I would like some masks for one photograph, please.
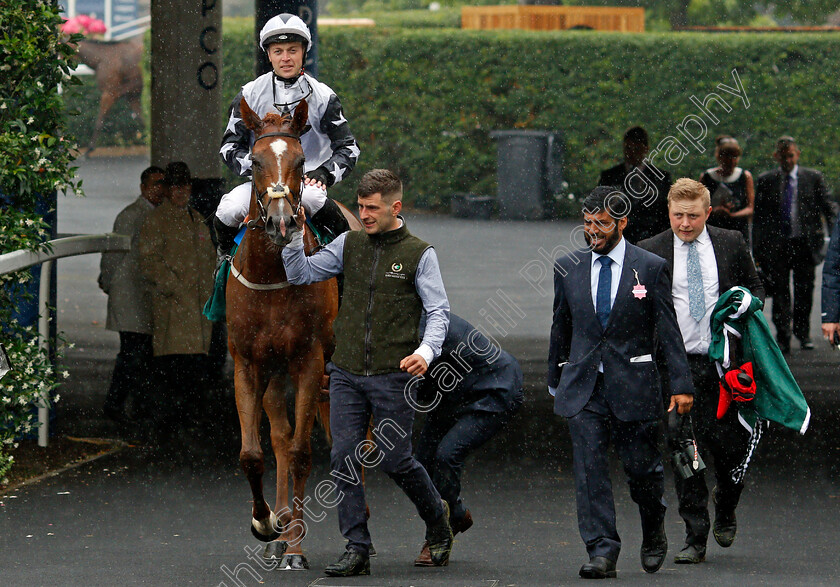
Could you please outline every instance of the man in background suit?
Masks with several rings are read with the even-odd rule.
[[[671,228],[652,238],[640,242],[639,246],[665,259],[672,274],[672,291],[675,310],[687,353],[695,390],[692,418],[699,453],[704,457],[713,454],[716,480],[714,538],[723,547],[730,547],[735,538],[736,526],[735,510],[744,484],[732,482],[731,473],[747,454],[750,434],[738,421],[737,410],[729,410],[721,420],[716,418],[719,393],[718,374],[708,355],[711,338],[710,319],[719,296],[734,286],[743,286],[763,301],[765,292],[754,265],[746,241],[740,232],[706,225],[711,210],[709,190],[699,182],[683,177],[670,188],[668,199]],[[676,489],[679,501],[679,512],[686,525],[686,543],[674,561],[679,564],[701,563],[705,559],[710,523],[708,508],[708,492],[703,471],[684,481],[675,470]]]
[[[793,137],[785,136],[778,140],[774,157],[781,167],[760,175],[756,183],[755,209],[753,229],[754,252],[756,261],[764,275],[769,296],[773,298],[772,319],[777,331],[777,341],[783,353],[790,352],[791,324],[791,296],[789,284],[790,276],[793,271],[793,334],[799,340],[802,351],[814,349],[810,336],[810,316],[812,307],[816,265],[821,262],[824,242],[823,218],[831,229],[836,214],[823,175],[815,170],[798,166],[800,151]]]
[[[666,199],[671,183],[670,174],[646,163],[645,159],[649,149],[649,140],[647,132],[640,125],[626,130],[623,141],[624,162],[601,172],[598,186],[619,186],[625,194],[630,195],[630,208],[627,227],[623,234],[624,238],[633,244],[657,234],[668,227],[668,215]]]
[[[124,427],[129,427],[134,424],[133,420],[145,420],[150,418],[149,396],[152,385],[148,376],[152,361],[152,306],[151,295],[140,268],[139,248],[140,230],[148,214],[162,203],[165,196],[164,169],[152,165],[141,173],[140,196],[117,215],[113,228],[113,233],[131,236],[130,250],[126,252],[109,252],[102,255],[98,285],[108,296],[106,329],[119,332],[120,349],[117,355],[110,385],[103,407],[104,415]],[[130,394],[134,397],[134,418],[130,418],[125,411],[125,403]]]
[[[582,578],[614,578],[620,549],[606,448],[612,438],[627,475],[632,499],[639,505],[643,535],[641,561],[645,572],[654,573],[661,567],[668,549],[665,533],[664,470],[658,446],[659,422],[663,414],[663,392],[670,395],[670,408],[684,414],[691,409],[693,389],[671,297],[671,280],[664,260],[628,243],[622,236],[628,220],[614,211],[614,198],[628,198],[614,187],[596,187],[583,203],[585,235],[590,249],[576,252],[555,261],[555,295],[549,354],[548,389],[555,397],[555,413],[567,418],[572,441],[579,528],[590,559],[580,570]],[[662,390],[657,365],[652,358],[661,352],[668,375],[661,380],[669,389]]]

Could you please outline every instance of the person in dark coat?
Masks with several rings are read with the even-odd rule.
[[[140,268],[139,247],[140,231],[146,218],[165,198],[164,169],[152,165],[141,173],[140,196],[117,215],[113,228],[113,233],[131,236],[131,249],[126,252],[107,252],[102,255],[98,285],[108,296],[106,329],[119,332],[120,349],[116,358],[110,386],[103,407],[104,416],[126,427],[133,425],[133,420],[145,420],[151,418],[149,402],[152,385],[148,376],[152,362],[152,304],[149,290]],[[130,395],[134,400],[134,419],[125,414],[125,403]]]
[[[633,245],[668,228],[667,194],[671,184],[670,174],[666,171],[661,171],[648,163],[646,157],[649,151],[649,138],[644,128],[638,126],[627,129],[623,141],[624,162],[601,172],[598,186],[618,186],[624,194],[631,196],[627,226],[622,236]]]
[[[750,434],[739,421],[736,410],[731,410],[718,420],[719,378],[715,365],[709,358],[709,347],[712,339],[710,320],[719,297],[733,287],[742,285],[763,302],[765,292],[754,265],[745,239],[740,231],[723,229],[708,224],[712,209],[709,191],[702,183],[684,177],[673,185],[668,196],[671,228],[650,239],[640,242],[639,246],[665,259],[672,276],[672,291],[675,309],[696,393],[692,413],[694,433],[700,455],[713,455],[716,486],[714,498],[715,514],[713,534],[720,547],[730,547],[734,540],[737,528],[735,512],[745,483],[732,481],[732,472],[748,454]],[[679,512],[686,525],[685,545],[674,559],[677,564],[695,564],[705,561],[707,541],[711,526],[708,508],[709,496],[704,471],[684,480],[675,472],[676,489],[679,501]]]
[[[784,354],[790,351],[791,321],[793,326],[792,333],[799,341],[802,350],[814,349],[810,336],[810,316],[812,308],[816,266],[821,262],[824,243],[823,219],[831,230],[836,214],[829,189],[822,174],[816,170],[798,166],[800,151],[793,137],[785,136],[778,140],[774,156],[779,163],[779,168],[761,174],[756,183],[755,210],[753,224],[753,238],[755,260],[761,271],[768,294],[772,299],[772,319],[777,331],[777,343]],[[793,306],[791,314],[791,294],[789,284],[791,273],[793,274]]]
[[[840,223],[835,223],[827,251],[823,268],[822,281],[822,291],[821,300],[822,304],[821,321],[821,326],[823,337],[829,344],[836,345],[840,342]]]
[[[554,412],[567,420],[572,441],[579,530],[590,559],[579,570],[580,577],[595,579],[616,577],[616,564],[622,545],[617,531],[607,448],[611,442],[615,446],[627,476],[632,500],[638,504],[642,529],[641,563],[645,572],[654,573],[662,566],[668,549],[665,531],[664,468],[658,444],[660,422],[663,416],[663,399],[668,398],[670,410],[686,413],[691,409],[694,390],[671,295],[671,279],[665,260],[629,243],[621,235],[628,221],[606,203],[615,192],[613,187],[597,187],[583,203],[583,221],[588,248],[557,259],[554,266],[554,302],[548,361],[548,388],[555,397]],[[663,366],[668,377],[659,377]],[[661,353],[662,363],[653,360]]]
[[[449,329],[443,345],[441,356],[430,365],[429,374],[418,384],[415,410],[428,411],[416,450],[416,458],[430,474],[433,483],[450,508],[450,524],[454,534],[466,531],[473,523],[471,512],[464,506],[460,497],[462,470],[466,457],[493,437],[507,423],[523,402],[523,376],[521,368],[514,357],[502,349],[463,318],[450,313]],[[415,562],[415,566],[434,566],[426,544]],[[425,327],[424,319],[420,326],[421,332]]]

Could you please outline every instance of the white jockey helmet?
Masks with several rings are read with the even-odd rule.
[[[267,52],[267,46],[272,43],[297,42],[303,43],[307,52],[311,49],[312,44],[310,31],[305,23],[300,17],[288,13],[285,13],[275,16],[266,22],[260,33],[260,46]]]

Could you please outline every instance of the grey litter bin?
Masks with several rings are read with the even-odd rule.
[[[554,194],[559,191],[562,180],[562,136],[559,132],[532,130],[504,130],[491,132],[490,136],[497,140],[497,169],[499,217],[503,219],[536,220],[552,217],[554,209]]]

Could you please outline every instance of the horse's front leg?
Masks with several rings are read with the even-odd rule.
[[[253,501],[251,530],[254,536],[262,541],[270,541],[277,537],[276,516],[266,502],[263,491],[264,457],[260,444],[259,430],[262,414],[262,398],[266,383],[256,365],[235,354],[234,358],[235,364],[235,395],[241,430],[241,440],[240,463],[251,488]]]
[[[289,421],[286,407],[285,384],[285,378],[275,374],[269,382],[266,392],[263,398],[263,406],[269,418],[272,448],[275,455],[277,472],[277,492],[274,510],[278,523],[278,531],[288,527],[292,522],[292,511],[289,507],[289,447],[292,436],[292,429]],[[282,536],[267,544],[262,557],[268,561],[281,558],[286,551],[288,544]]]
[[[288,545],[286,553],[279,567],[289,569],[304,569],[309,567],[302,549],[302,542],[306,535],[307,521],[304,516],[306,482],[311,472],[312,459],[311,436],[316,408],[316,402],[324,369],[323,350],[319,342],[315,342],[309,352],[290,361],[290,374],[295,392],[295,428],[289,453],[293,491],[292,522],[284,528],[282,538]],[[319,513],[310,514],[310,521],[321,521],[311,516]],[[308,511],[312,512],[311,504]]]

